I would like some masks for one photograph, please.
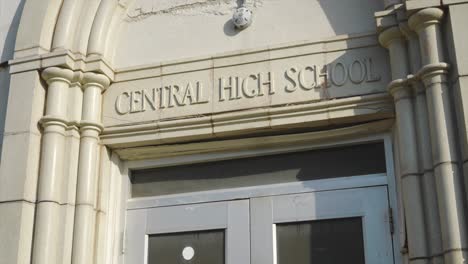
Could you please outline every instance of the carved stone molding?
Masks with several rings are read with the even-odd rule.
[[[103,92],[109,87],[110,83],[110,79],[106,76],[104,74],[100,74],[92,72],[85,72],[82,81],[85,90],[87,86],[94,85],[98,86],[101,90]]]
[[[431,140],[433,152],[433,167],[435,178],[435,183],[439,205],[439,209],[444,257],[444,263],[461,263],[467,259],[468,253],[466,249],[468,245],[464,203],[463,201],[461,172],[458,166],[459,159],[458,154],[458,143],[456,137],[456,126],[451,107],[452,101],[447,80],[449,65],[445,62],[443,42],[440,22],[444,15],[443,10],[431,7],[417,11],[410,18],[408,23],[411,29],[415,30],[418,34],[421,53],[422,67],[418,74],[425,84],[425,90],[427,98],[428,116],[431,132]]]
[[[66,82],[70,84],[74,76],[74,74],[72,70],[56,67],[49,67],[51,68],[47,68],[42,72],[41,77],[49,84],[54,81],[59,80]]]
[[[444,15],[444,13],[441,9],[435,8],[426,8],[415,13],[409,18],[408,23],[411,29],[412,29],[418,32],[419,31],[423,28],[424,28],[431,25],[440,23],[440,21]]]
[[[114,79],[114,70],[111,65],[103,56],[94,54],[93,55],[85,56],[73,53],[68,50],[58,49],[51,52],[43,54],[14,59],[9,61],[10,69],[10,74],[34,70],[38,70],[52,68],[69,69],[76,72],[97,72],[105,75],[112,80]]]
[[[380,33],[378,38],[381,45],[386,48],[389,48],[389,46],[391,42],[396,40],[400,40],[404,39],[404,36],[400,30],[400,28],[396,26],[394,26],[385,30]]]
[[[387,88],[392,95],[395,102],[396,120],[398,135],[400,174],[402,189],[402,198],[406,216],[405,220],[407,228],[408,248],[409,259],[423,259],[428,257],[427,245],[426,222],[424,218],[424,206],[421,183],[421,178],[419,172],[417,139],[416,126],[414,111],[412,88],[408,80],[408,76],[410,73],[408,62],[408,53],[406,39],[398,24],[382,31],[379,36],[379,41],[381,45],[388,49],[390,58],[392,81],[388,84]]]

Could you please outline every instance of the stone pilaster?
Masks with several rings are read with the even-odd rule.
[[[442,246],[442,242],[438,207],[434,174],[432,167],[432,154],[429,125],[427,109],[426,95],[424,86],[416,74],[421,69],[421,62],[418,36],[414,31],[410,30],[407,23],[401,23],[400,28],[407,40],[410,70],[412,74],[408,76],[408,81],[412,88],[414,100],[415,125],[417,134],[419,173],[422,177],[421,179],[424,205],[424,213],[427,231],[426,231],[428,242],[427,241],[430,256],[433,264],[443,264]]]
[[[407,81],[407,76],[409,72],[406,42],[402,33],[396,25],[383,31],[379,36],[380,43],[389,50],[392,75],[393,81],[389,84],[388,88],[393,97],[395,102],[396,118],[399,142],[399,159],[402,195],[405,214],[405,220],[407,228],[409,257],[410,263],[428,263],[428,257],[426,244],[427,240],[425,229],[424,213],[423,206],[424,206],[421,187],[421,179],[418,166],[418,154],[415,123],[414,117],[411,88]]]
[[[102,92],[109,86],[110,81],[105,75],[92,73],[85,73],[82,80],[84,93],[83,98],[82,119],[80,123],[80,131],[81,135],[77,185],[75,218],[73,242],[72,263],[93,263],[94,249],[94,240],[96,212],[96,196],[98,177],[99,151],[99,135],[102,131],[101,119],[102,97]]]
[[[43,132],[38,187],[34,238],[32,263],[37,264],[57,264],[61,262],[58,257],[61,249],[60,241],[63,209],[61,199],[62,183],[64,179],[65,132],[67,127],[66,115],[67,113],[67,99],[68,89],[73,78],[73,72],[70,70],[53,67],[43,71],[42,76],[48,85],[45,115],[41,120],[41,124],[43,128]]]
[[[426,90],[428,113],[432,146],[433,163],[438,201],[440,219],[445,263],[448,264],[465,262],[467,258],[466,221],[463,201],[462,184],[457,153],[457,147],[454,118],[452,115],[450,94],[447,82],[448,64],[444,63],[443,49],[440,28],[440,22],[443,16],[443,11],[437,8],[427,8],[414,13],[409,20],[409,27],[418,33],[423,67],[418,74],[424,83]]]

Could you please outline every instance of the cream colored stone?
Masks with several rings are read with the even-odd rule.
[[[324,93],[326,92],[325,83],[327,81],[326,72],[325,54],[323,53],[316,54],[297,57],[286,58],[278,60],[274,60],[270,62],[271,66],[271,71],[274,75],[275,94],[271,98],[271,105],[277,105],[296,104],[315,101],[319,101],[325,98]]]
[[[331,125],[349,124],[356,123],[365,122],[369,120],[375,120],[389,118],[394,118],[395,110],[390,97],[387,93],[381,93],[365,96],[359,96],[348,98],[349,100],[353,99],[357,102],[354,104],[348,104],[344,103],[330,108],[327,114],[327,116]],[[344,101],[346,99],[340,99]]]
[[[269,56],[270,60],[299,56],[302,56],[306,54],[312,54],[319,53],[324,51],[324,41],[312,41],[302,40],[304,41],[289,42],[286,44],[269,45]]]
[[[320,131],[296,134],[271,136],[262,137],[261,139],[253,137],[248,138],[221,140],[223,141],[201,142],[190,143],[188,144],[155,146],[147,146],[139,148],[128,148],[116,149],[115,152],[124,160],[158,159],[179,156],[194,154],[214,153],[239,150],[254,146],[258,149],[295,145],[319,143],[328,140],[353,138],[357,135],[371,134],[383,132],[389,129],[393,124],[393,120],[379,120],[381,121],[370,122],[360,125],[325,131]]]
[[[160,122],[156,124],[141,125],[128,128],[107,128],[102,138],[104,144],[114,147],[132,147],[145,145],[179,142],[183,141],[207,139],[211,137],[213,128],[223,135],[236,134],[241,135],[253,130],[257,132],[264,130],[276,131],[283,128],[304,127],[318,127],[328,125],[332,123],[339,125],[354,122],[364,122],[393,116],[393,106],[387,94],[372,95],[320,102],[321,103],[303,104],[271,108],[266,113],[264,109],[256,109],[216,115],[209,117],[193,118]],[[329,116],[340,117],[333,120]]]
[[[76,11],[80,11],[80,21],[76,28],[75,34],[75,38],[71,47],[72,51],[83,54],[87,54],[89,39],[90,41],[90,35],[92,30],[94,19],[100,16],[96,14],[100,4],[103,1],[91,1],[85,3],[82,10],[73,10]]]
[[[15,42],[16,38],[16,34],[20,20],[20,15],[23,9],[24,1],[16,0],[12,0],[8,1],[2,1],[0,4],[0,49],[2,52],[0,56],[0,62],[4,62],[9,60],[13,58]]]
[[[158,135],[161,143],[168,143],[181,142],[204,139],[212,137],[213,133],[213,125],[210,117],[205,117],[196,117],[188,119],[174,120],[169,120],[164,122],[160,122],[159,125]]]
[[[440,8],[427,8],[417,12],[410,17],[409,26],[417,32],[420,40],[421,56],[423,67],[420,73],[426,88],[429,121],[431,132],[431,139],[433,151],[433,160],[434,170],[441,223],[442,238],[444,253],[444,259],[446,263],[461,263],[467,258],[468,254],[465,249],[468,243],[466,224],[466,216],[461,185],[461,174],[457,165],[459,159],[455,134],[455,125],[451,110],[451,103],[447,81],[447,66],[444,62],[443,45],[441,36],[440,23],[444,13]]]
[[[0,201],[24,200],[32,202],[36,201],[39,162],[40,144],[41,139],[39,135],[29,133],[8,134],[4,136],[2,154],[2,162],[0,168]]]
[[[241,51],[227,52],[215,55],[213,59],[213,67],[218,68],[229,66],[239,65],[243,65],[257,62],[266,61],[270,60],[270,52],[269,48],[261,48],[257,49],[245,49]]]
[[[67,204],[64,209],[63,212],[64,215],[62,219],[63,219],[63,226],[62,235],[60,238],[62,242],[61,249],[59,256],[61,256],[62,262],[60,263],[71,263],[72,248],[73,236],[73,230],[75,211],[75,206],[73,205]]]
[[[67,221],[66,220],[66,214],[68,205],[61,205],[54,202],[45,201],[41,202],[38,202],[36,206],[36,212],[35,219],[32,263],[61,263],[64,254],[68,253],[64,251],[67,244],[64,240],[64,234]]]
[[[3,239],[0,239],[0,264],[7,264],[14,263],[21,264],[30,264],[34,218],[34,205],[28,202],[20,201],[14,202],[0,203],[0,237]]]
[[[135,124],[143,123],[154,120],[158,120],[160,117],[160,111],[152,111],[152,107],[145,100],[145,108],[141,100],[142,90],[149,92],[148,97],[152,99],[152,89],[156,89],[162,86],[161,78],[157,77],[157,78],[144,79],[121,83],[113,83],[110,88],[103,93],[103,102],[102,121],[105,127],[112,127],[124,124],[134,123]],[[140,100],[136,102],[131,102],[132,96],[139,95]]]
[[[18,31],[15,48],[15,58],[28,56],[45,53],[50,49],[55,23],[55,19],[59,12],[61,4],[61,0],[48,0],[46,5],[41,1],[26,1]]]
[[[390,66],[385,56],[388,55],[379,47],[371,47],[369,48],[355,49],[344,51],[328,53],[325,61],[329,68],[329,78],[330,86],[327,91],[329,98],[337,98],[385,92],[386,84],[390,83]],[[340,86],[343,74],[340,74],[340,63],[346,67],[348,78],[344,84]]]
[[[406,40],[398,27],[392,27],[382,32],[379,36],[379,40],[382,45],[389,50],[391,64],[392,82],[388,85],[388,89],[395,101],[395,106],[399,151],[399,177],[401,177],[401,194],[406,217],[405,221],[408,238],[408,254],[410,259],[419,259],[421,264],[426,263],[429,256],[427,244],[426,223],[424,217],[424,205],[419,172],[417,139],[411,87],[404,81],[410,72],[408,62],[408,52],[406,44]]]
[[[67,105],[67,111],[66,115],[69,122],[75,124],[75,125],[79,123],[81,119],[82,109],[83,94],[81,85],[77,82],[73,82],[70,86],[67,99],[69,103]]]
[[[63,49],[69,48],[72,44],[73,38],[68,37],[76,30],[78,25],[79,11],[82,7],[83,3],[82,1],[75,1],[65,0],[62,5],[60,13],[57,19],[56,29],[55,30],[52,45],[52,50]]]
[[[99,175],[98,171],[100,154],[99,135],[102,131],[101,119],[102,111],[102,93],[109,87],[110,81],[106,75],[89,72],[83,74],[83,104],[82,119],[80,122],[80,130],[81,138],[79,148],[79,152],[77,174],[75,210],[71,263],[77,263],[82,262],[89,263],[93,263],[95,241],[96,209],[97,187]]]
[[[156,65],[153,71],[142,70],[153,75],[158,74],[157,69],[161,69],[162,83],[158,83],[158,77],[113,84],[109,92],[105,93],[103,118],[105,127],[154,122],[160,120],[198,116],[278,105],[294,104],[366,94],[383,92],[389,78],[384,50],[377,47],[371,47],[331,53],[322,53],[285,58],[269,61],[269,52],[260,50],[246,51],[228,54],[212,58],[214,69],[196,70],[201,68],[210,66],[209,61],[202,59],[177,61],[165,64],[161,67]],[[198,81],[203,85],[203,104],[174,106],[175,97],[170,108],[166,102],[161,105],[165,108],[154,106],[150,102],[158,101],[161,94],[159,88],[164,87],[163,97],[168,97],[168,87],[176,84],[178,88],[186,91],[185,86],[189,84],[195,89]],[[140,69],[125,70],[137,78]],[[368,40],[361,42],[353,40],[358,45],[369,45]],[[293,50],[294,45],[281,48]],[[343,41],[343,37],[332,41]],[[366,36],[356,38],[364,40]],[[324,88],[326,82],[330,87]],[[182,101],[180,93],[177,98]],[[307,46],[314,45],[306,42]],[[131,102],[134,97],[136,102]],[[144,110],[142,100],[145,105]]]
[[[177,118],[178,119],[191,116],[198,117],[210,114],[214,100],[213,96],[214,92],[213,79],[213,69],[198,71],[174,74],[164,75],[162,76],[161,85],[160,87],[164,89],[163,97],[163,101],[160,101],[161,92],[157,93],[158,100],[155,101],[159,103],[159,108],[154,111],[151,108],[147,109],[151,112],[159,112],[159,120],[173,119]],[[161,102],[164,107],[165,108],[161,108]]]
[[[424,213],[427,226],[428,247],[432,260],[434,264],[439,264],[443,263],[443,258],[442,237],[440,223],[439,209],[437,201],[437,194],[434,173],[432,169],[432,145],[430,137],[430,133],[426,95],[424,87],[420,80],[412,79],[410,83],[412,87],[414,99],[414,105],[419,161],[419,172],[422,176],[421,180],[425,207]],[[412,31],[405,25],[399,25],[408,41],[408,50],[410,61],[410,69],[412,73],[416,73],[421,67],[421,63],[419,41],[416,33]]]
[[[226,68],[215,68],[213,74],[214,89],[213,94],[212,113],[219,113],[264,107],[268,107],[271,103],[272,92],[275,88],[274,77],[275,74],[271,70],[270,62],[258,62],[258,63],[233,66]]]
[[[65,137],[67,124],[68,91],[71,83],[75,76],[71,70],[55,67],[45,69],[42,73],[42,78],[48,83],[47,96],[44,116],[41,120],[43,131],[38,179],[37,198],[38,202],[35,223],[32,264],[58,263],[61,261],[63,241],[61,235],[64,231],[65,206],[61,200],[65,197],[63,188],[67,182],[64,162],[66,162],[65,155],[67,150],[65,145],[66,141]]]
[[[112,238],[113,234],[112,226],[115,220],[115,208],[111,202],[111,192],[115,190],[115,180],[112,176],[111,152],[105,147],[101,147],[101,164],[99,173],[99,177],[97,207],[96,238],[96,244],[95,246],[96,250],[95,263],[106,263],[112,260],[112,246],[114,242]]]
[[[62,203],[75,204],[76,194],[76,177],[78,169],[79,149],[80,139],[80,135],[78,129],[74,127],[66,130],[66,136],[65,143],[67,147],[67,152],[64,158],[65,162],[64,171],[64,181],[61,183],[63,184],[61,188],[62,189],[61,198]]]
[[[166,61],[161,63],[161,75],[167,75],[181,73],[201,71],[213,68],[214,64],[214,60],[210,57],[202,57],[198,58],[188,58],[180,60],[176,60]],[[137,67],[138,71],[142,67]]]
[[[40,80],[40,75],[35,71],[30,72],[25,72],[11,75],[9,95],[9,100],[6,120],[5,123],[5,134],[15,133],[32,132],[30,133],[40,134],[38,123],[44,112],[45,90]]]
[[[458,77],[458,81],[454,83],[452,88],[454,93],[456,111],[458,124],[461,124],[459,128],[459,132],[461,140],[462,146],[461,150],[462,150],[463,161],[466,162],[468,159],[468,131],[467,127],[468,121],[468,94],[465,88],[468,87],[468,77],[464,76],[462,77]],[[465,184],[468,184],[466,181]],[[465,175],[465,179],[467,178]]]
[[[404,45],[390,47],[391,62],[385,51],[377,46],[372,12],[388,8],[386,14],[395,17],[381,16],[378,31],[405,20],[405,10],[441,4],[441,1],[419,0],[408,1],[406,6],[397,0],[368,1],[362,0],[336,1],[287,1],[261,0],[253,1],[254,19],[252,26],[243,31],[233,31],[230,22],[231,11],[239,3],[220,0],[162,0],[40,1],[27,0],[16,45],[16,60],[11,61],[11,68],[17,77],[11,94],[18,103],[8,106],[7,132],[0,174],[0,197],[35,198],[37,175],[30,174],[35,154],[38,158],[39,130],[36,126],[44,111],[44,94],[37,73],[50,66],[60,66],[77,71],[103,73],[117,82],[103,94],[103,112],[101,117],[101,86],[87,87],[83,110],[80,87],[73,85],[65,91],[57,92],[67,81],[50,85],[47,112],[56,116],[44,119],[45,128],[40,181],[51,188],[39,187],[40,198],[68,204],[40,203],[37,215],[34,257],[30,257],[31,243],[17,242],[15,232],[30,232],[21,236],[31,240],[32,222],[25,228],[18,229],[15,223],[34,218],[33,214],[20,216],[0,203],[0,213],[8,213],[6,223],[14,228],[5,229],[0,224],[0,234],[11,235],[13,242],[0,248],[8,263],[120,263],[123,252],[122,237],[129,178],[115,152],[109,169],[97,174],[98,166],[107,166],[108,160],[99,162],[99,148],[106,144],[127,159],[157,158],[185,153],[190,154],[239,148],[239,142],[244,146],[286,146],[290,141],[307,143],[352,138],[389,132],[393,119],[393,106],[385,89],[390,80],[393,94],[403,101],[396,102],[399,137],[397,151],[401,152],[401,173],[411,172],[403,181],[408,233],[395,240],[396,263],[400,263],[398,243],[408,238],[410,252],[401,252],[415,264],[428,262],[422,254],[425,240],[418,244],[414,242],[423,226],[418,215],[423,202],[418,198],[418,178],[413,174],[418,164],[413,146],[419,137],[413,137],[412,125],[422,127],[412,117],[418,118],[422,112],[414,111],[401,89],[406,88],[408,73],[417,74],[415,69],[409,71],[403,61]],[[124,92],[200,78],[209,83],[210,102],[204,104],[120,115],[115,110],[116,97]],[[368,82],[345,80],[335,87],[312,92],[301,90],[287,94],[280,90],[288,84],[283,72],[297,64],[304,68],[309,64],[348,65],[367,57],[372,57],[379,80]],[[449,193],[438,201],[442,204],[441,214],[447,263],[460,263],[462,255],[454,247],[467,247],[464,241],[465,225],[456,218],[465,212],[456,205],[462,204],[459,179],[450,176],[458,167],[441,165],[434,174],[448,177],[439,177],[437,196],[441,193]],[[455,126],[462,127],[461,134],[465,138],[463,100],[460,104],[462,124],[451,122],[449,99],[436,100],[430,99],[428,105],[438,108],[428,115],[437,121],[431,126],[432,136],[443,140],[432,140],[438,161],[451,161],[458,150],[443,147],[457,144]],[[217,81],[220,75],[248,77],[255,82],[255,72],[270,72],[274,74],[276,89],[274,94],[221,102]],[[314,132],[313,140],[306,140],[297,134],[288,136],[289,142],[273,137],[267,142],[243,138],[260,132],[277,133],[294,128],[316,129],[330,125],[351,127]],[[420,36],[426,64],[443,62],[441,34],[433,28]],[[424,77],[431,97],[448,92],[445,79],[433,75],[446,74],[447,65],[437,64],[423,69],[417,77]],[[453,21],[456,31],[463,27],[463,8],[448,21]],[[65,126],[81,122],[83,142],[78,152],[78,132]],[[422,18],[433,17],[429,24],[437,23],[442,11],[431,9]],[[242,139],[227,145],[217,139],[233,135]],[[191,145],[188,151],[184,142],[211,140],[208,145]],[[457,49],[457,66],[463,66],[463,50]],[[75,220],[73,204],[77,194],[80,206]],[[96,197],[104,210],[95,218]],[[353,126],[358,123],[389,118],[383,122]],[[465,38],[457,33],[456,43],[461,47]],[[104,133],[99,136],[101,119],[106,127]],[[430,188],[424,185],[426,198],[430,196]],[[79,173],[78,194],[74,176]],[[58,190],[49,182],[57,178]],[[456,86],[462,99],[464,89]],[[52,43],[56,51],[48,53]],[[76,223],[75,238],[71,229]],[[101,200],[106,191],[109,198]],[[456,1],[442,1],[445,5]]]
[[[270,130],[270,122],[269,113],[268,109],[261,109],[256,109],[248,110],[240,112],[217,114],[212,116],[213,132],[216,137],[235,135],[239,133],[239,132],[244,133],[258,133],[264,130]],[[243,121],[239,121],[240,118]]]
[[[461,33],[467,31],[465,26],[468,20],[468,18],[466,15],[468,12],[468,4],[462,5],[455,5],[449,6],[449,12],[450,16],[448,18],[450,22],[451,37],[453,41],[453,50],[450,52],[454,54],[452,60],[455,65],[453,65],[456,70],[458,75],[467,75],[468,73],[468,55],[468,51],[466,48],[466,44],[468,40],[468,36]]]
[[[90,16],[90,20],[92,20],[92,27],[91,31],[89,35],[89,41],[87,44],[87,54],[97,54],[101,55],[105,54],[105,49],[107,48],[106,43],[108,39],[109,30],[113,16],[114,12],[118,6],[118,2],[114,1],[101,1],[99,7],[96,12],[98,15],[96,17]],[[85,37],[88,38],[88,36]]]
[[[345,2],[327,1],[314,1],[300,0],[291,5],[288,1],[259,0],[254,9],[254,17],[252,25],[245,30],[240,32],[236,31],[230,21],[236,2],[214,1],[202,1],[194,6],[165,1],[137,0],[129,7],[115,53],[115,66],[119,68],[196,56],[210,55],[225,52],[234,52],[240,49],[248,49],[264,47],[283,43],[306,40],[319,41],[332,36],[344,34],[374,31],[373,12],[383,8],[383,3],[379,1],[350,0]],[[355,8],[359,6],[364,6],[367,8]]]
[[[156,124],[151,124],[151,129],[145,129],[144,131],[136,132],[132,130],[128,131],[124,131],[118,132],[113,131],[112,133],[106,134],[106,130],[104,130],[104,133],[101,137],[101,142],[107,146],[114,148],[125,148],[144,145],[147,144],[156,144],[161,141],[161,134],[159,133],[159,129]],[[211,124],[208,120],[208,124],[211,128]]]
[[[410,0],[406,1],[406,6],[407,10],[417,10],[429,7],[436,7],[440,5],[440,1],[436,0]]]
[[[7,108],[10,78],[8,71],[8,68],[4,68],[0,67],[0,154],[1,152],[5,126],[5,121]],[[1,159],[1,154],[0,156]]]

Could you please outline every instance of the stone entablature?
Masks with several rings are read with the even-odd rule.
[[[280,128],[284,126],[327,126],[333,124],[346,123],[349,119],[362,121],[390,117],[393,113],[386,87],[390,80],[387,54],[378,44],[377,37],[372,34],[358,34],[338,37],[320,42],[307,42],[293,43],[256,50],[250,50],[191,59],[117,70],[115,74],[114,82],[104,95],[103,110],[103,122],[105,129],[102,138],[104,143],[116,146],[124,142],[137,145],[171,141],[184,138],[183,133],[196,138],[214,137],[235,132]]]
[[[393,117],[393,106],[385,88],[390,80],[387,52],[379,46],[375,33],[336,36],[322,41],[302,41],[256,49],[225,53],[215,55],[114,70],[102,55],[85,56],[65,50],[58,49],[52,52],[11,61],[11,73],[17,73],[57,66],[73,70],[78,73],[94,71],[105,74],[113,83],[104,95],[102,120],[104,129],[101,138],[105,144],[113,146],[130,146],[204,138],[209,138],[236,133],[248,133],[253,130],[278,129],[285,126],[304,126],[319,127]]]

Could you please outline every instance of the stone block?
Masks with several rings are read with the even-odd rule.
[[[409,10],[416,10],[431,7],[435,7],[440,5],[440,0],[408,0],[410,1],[406,1],[406,9]]]
[[[19,134],[13,134],[5,135],[3,144],[2,155],[2,162],[0,168],[0,201],[23,200],[27,200],[33,202],[36,200],[37,186],[40,152],[40,136],[32,133],[23,133]]]
[[[213,106],[212,113],[218,113],[250,109],[254,108],[267,107],[271,104],[271,95],[274,88],[274,74],[271,73],[271,66],[269,61],[218,68],[214,68],[214,87],[216,87],[213,92]]]
[[[0,252],[0,264],[30,264],[33,233],[34,217],[34,204],[17,200],[16,202],[10,202],[0,203]]]
[[[452,87],[454,95],[454,102],[456,115],[457,117],[459,133],[458,133],[461,140],[462,152],[464,161],[468,160],[468,127],[467,129],[468,121],[468,75],[463,77],[459,77]]]
[[[103,107],[102,122],[107,127],[111,127],[126,124],[135,124],[146,123],[160,119],[159,103],[160,103],[158,91],[162,86],[162,78],[158,77],[154,77],[126,82],[112,84],[103,95]]]
[[[11,75],[8,104],[8,108],[6,117],[5,132],[6,134],[13,133],[21,133],[29,131],[38,134],[40,133],[38,122],[44,113],[45,91],[44,87],[42,85],[38,71],[31,71]]]
[[[164,75],[162,77],[161,87],[164,91],[158,93],[160,98],[162,98],[159,109],[155,109],[159,114],[161,120],[176,119],[193,116],[202,116],[210,113],[212,108],[213,86],[213,69],[207,69],[209,70],[194,71],[183,73]]]
[[[468,41],[468,34],[466,34],[466,25],[468,25],[468,3],[464,4],[449,6],[449,21],[452,30],[453,46],[454,50],[450,52],[454,56],[453,61],[456,65],[457,75],[468,75],[468,49],[466,48],[466,44]]]

